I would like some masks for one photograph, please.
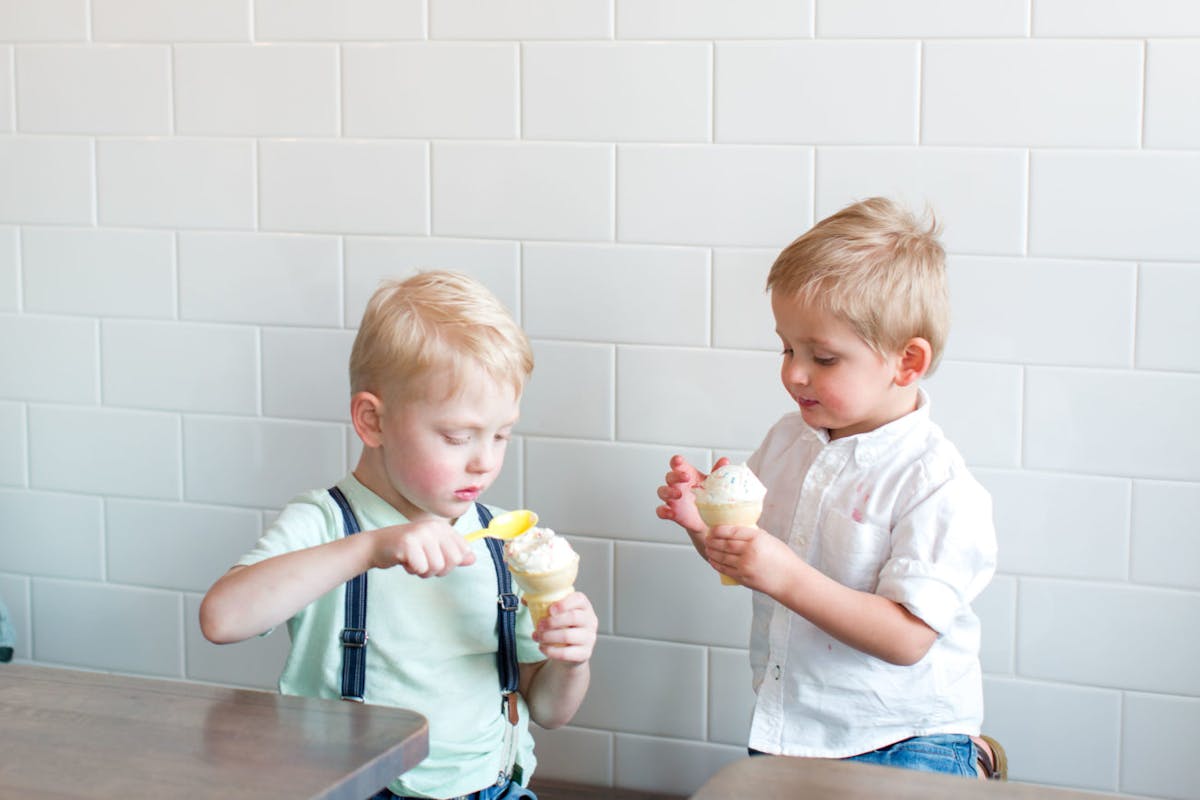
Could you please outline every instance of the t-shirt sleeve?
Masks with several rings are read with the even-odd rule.
[[[877,593],[901,604],[940,634],[945,633],[963,608],[971,603],[988,584],[996,568],[996,543],[990,496],[978,482],[966,473],[951,476],[915,503],[893,526],[891,555],[881,570]]]
[[[323,492],[308,492],[295,498],[288,503],[251,549],[236,562],[240,566],[248,566],[278,555],[326,543],[334,536],[341,535],[342,525],[340,514],[335,518],[331,500],[327,503],[322,499]]]

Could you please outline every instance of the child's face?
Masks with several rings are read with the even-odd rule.
[[[882,356],[861,339],[848,322],[805,302],[773,292],[772,304],[777,330],[783,345],[782,382],[789,395],[796,401],[805,420],[811,427],[828,429],[832,439],[871,431],[912,411],[915,403],[912,390],[894,385],[900,363],[900,354]]]
[[[449,378],[435,380],[429,398],[385,401],[380,420],[383,470],[394,496],[386,498],[411,521],[432,515],[452,520],[471,510],[477,497],[493,483],[500,471],[511,432],[519,416],[519,396],[511,385],[499,383],[480,367],[464,369],[462,385],[447,398]]]

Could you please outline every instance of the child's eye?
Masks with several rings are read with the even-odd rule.
[[[510,439],[511,433],[507,432],[496,433],[495,438],[496,441],[507,441]]]
[[[826,357],[820,357],[814,356],[814,362],[821,366],[831,366],[837,363],[837,358],[832,356]]]
[[[784,348],[781,353],[784,357],[789,357],[794,354],[792,348]]]
[[[469,441],[469,437],[464,437],[447,434],[444,434],[443,437],[446,442],[451,445],[457,446],[466,445]]]

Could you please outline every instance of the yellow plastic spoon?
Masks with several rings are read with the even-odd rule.
[[[527,510],[514,510],[494,517],[486,528],[467,534],[464,538],[470,542],[486,537],[504,540],[510,540],[525,533],[537,524],[538,518],[537,513]]]

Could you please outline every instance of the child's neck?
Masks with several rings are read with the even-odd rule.
[[[352,474],[359,483],[372,492],[411,522],[430,515],[416,507],[395,488],[387,478],[382,462],[382,455],[377,448],[364,448],[359,461]]]
[[[851,436],[871,433],[902,418],[915,411],[920,407],[920,395],[918,386],[914,384],[906,387],[893,387],[893,394],[879,416],[869,427],[859,426],[850,426],[836,430],[826,429],[828,435],[831,441]]]

